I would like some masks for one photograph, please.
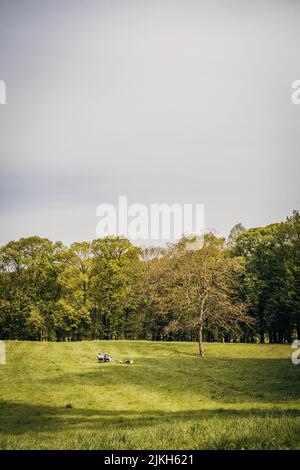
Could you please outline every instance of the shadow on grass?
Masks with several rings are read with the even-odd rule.
[[[79,429],[83,426],[85,430],[96,431],[108,431],[112,428],[122,430],[133,429],[141,427],[168,424],[175,426],[180,422],[189,422],[218,417],[224,419],[255,417],[261,418],[266,417],[278,418],[287,416],[294,417],[300,417],[300,409],[296,409],[292,408],[284,410],[257,409],[239,410],[234,409],[190,410],[172,412],[154,411],[140,412],[136,410],[108,410],[102,411],[90,409],[58,407],[39,405],[33,405],[26,403],[0,402],[0,426],[2,435],[20,435],[27,432],[56,432],[60,430],[74,430]]]

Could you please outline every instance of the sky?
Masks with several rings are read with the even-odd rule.
[[[6,83],[6,104],[0,106],[0,245],[24,236],[37,235],[67,242],[95,239],[97,223],[96,208],[103,203],[116,204],[120,195],[126,195],[129,203],[151,204],[158,203],[205,204],[205,227],[225,236],[233,225],[240,222],[249,227],[264,225],[285,219],[295,209],[300,209],[299,171],[300,167],[300,106],[291,102],[291,83],[300,78],[300,1],[293,0],[66,0],[0,0],[0,79]]]

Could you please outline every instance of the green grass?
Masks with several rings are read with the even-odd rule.
[[[291,350],[289,345],[206,344],[207,357],[197,357],[197,345],[192,343],[125,341],[61,343],[16,342],[7,342],[7,365],[0,365],[0,449],[287,449],[300,448],[300,366],[293,365],[290,358]],[[108,364],[97,364],[96,355],[99,350],[110,352],[115,359],[133,358],[134,365]]]

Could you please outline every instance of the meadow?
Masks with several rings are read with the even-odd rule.
[[[64,342],[59,343],[6,341],[7,363],[0,366],[0,449],[286,449],[300,449],[300,367],[291,363],[291,349],[289,345],[228,344],[214,343],[205,344],[206,357],[197,357],[197,343],[177,342],[103,341]],[[131,359],[135,362],[130,365],[114,363],[102,364],[97,363],[97,351],[108,352],[117,360]]]

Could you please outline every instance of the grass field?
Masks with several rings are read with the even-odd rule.
[[[290,357],[291,349],[289,345],[206,344],[207,357],[197,357],[197,345],[192,343],[125,341],[108,341],[65,343],[16,342],[6,342],[7,356],[7,365],[0,365],[0,449],[287,449],[300,448],[300,366],[292,365]],[[98,350],[110,352],[115,359],[133,358],[134,365],[110,364],[97,364],[96,357]]]

